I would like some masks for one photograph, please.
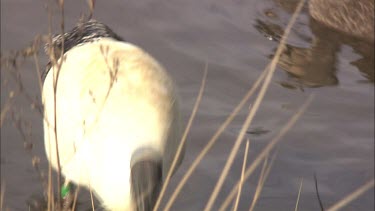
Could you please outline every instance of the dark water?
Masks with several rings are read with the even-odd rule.
[[[303,178],[303,186],[298,210],[320,210],[316,196],[313,175],[317,175],[320,195],[324,206],[328,207],[374,177],[374,46],[333,31],[311,20],[305,7],[292,31],[287,50],[283,55],[261,107],[249,129],[247,137],[251,140],[248,163],[252,161],[261,150],[276,134],[311,92],[315,94],[315,99],[295,127],[291,129],[278,146],[278,153],[255,210],[294,210],[301,178]],[[139,1],[97,1],[94,17],[107,24],[122,37],[146,49],[166,67],[178,85],[182,103],[182,113],[186,123],[196,98],[206,61],[209,69],[206,90],[196,119],[190,132],[185,160],[171,183],[168,193],[172,192],[174,187],[197,155],[260,74],[274,53],[278,39],[287,23],[295,6],[294,1],[243,1],[239,0],[225,1],[218,0],[196,1],[159,1],[143,0]],[[41,183],[31,161],[33,156],[40,156],[40,168],[46,173],[48,164],[44,155],[41,117],[24,95],[17,92],[17,84],[12,78],[9,70],[1,68],[1,108],[5,108],[8,102],[12,103],[1,130],[1,186],[5,188],[4,205],[11,210],[27,210],[26,200],[32,195],[42,193]],[[202,210],[207,202],[247,113],[246,108],[240,114],[219,139],[217,143],[201,163],[176,201],[172,210]],[[19,50],[30,44],[36,35],[48,33],[48,17],[43,1],[2,0],[1,5],[1,55],[7,52]],[[40,99],[34,61],[28,57],[19,68],[24,88],[29,97]],[[245,143],[239,153],[213,210],[217,209],[240,176]],[[66,1],[65,18],[67,28],[71,28],[83,13],[87,13],[86,1]],[[260,169],[244,184],[239,210],[248,210],[257,184]],[[342,210],[372,210],[374,206],[374,188]],[[34,145],[31,151],[25,149],[22,137],[13,120],[20,119],[25,136]],[[86,208],[90,207],[88,194],[83,194],[79,199]],[[53,19],[56,24],[53,28],[58,29],[59,11],[55,9]],[[46,58],[41,52],[40,65],[46,64]],[[13,91],[15,96],[9,101],[9,94]]]

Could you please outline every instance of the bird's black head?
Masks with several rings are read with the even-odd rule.
[[[69,31],[63,34],[59,34],[55,35],[52,39],[52,48],[51,48],[48,42],[45,46],[45,52],[48,54],[53,52],[55,60],[58,60],[61,54],[62,50],[65,53],[75,46],[81,45],[85,43],[92,42],[100,38],[112,38],[119,41],[124,41],[124,39],[115,33],[106,25],[98,21],[91,19],[91,20],[80,22],[73,28]],[[48,72],[51,67],[51,61],[47,64],[46,71],[42,75],[43,82]],[[51,49],[54,51],[51,52]]]
[[[125,41],[115,33],[106,25],[98,21],[92,19],[84,22],[79,22],[75,27],[66,33],[62,34],[55,35],[52,39],[52,44],[55,52],[61,52],[62,48],[66,52],[75,46],[89,42],[91,42],[99,38],[112,38],[121,41]],[[45,50],[48,51],[49,46],[47,43]]]

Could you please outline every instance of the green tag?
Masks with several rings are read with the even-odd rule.
[[[69,193],[71,188],[69,183],[68,185],[64,186],[66,185],[62,185],[61,190],[61,197],[63,198]]]

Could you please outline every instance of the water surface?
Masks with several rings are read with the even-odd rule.
[[[374,45],[359,41],[326,28],[310,19],[306,6],[297,21],[288,40],[288,47],[276,71],[266,96],[247,134],[250,144],[248,163],[252,161],[281,128],[310,94],[315,93],[315,99],[302,117],[278,145],[276,158],[255,210],[294,210],[301,178],[303,185],[299,204],[300,210],[319,210],[313,176],[317,175],[320,195],[324,205],[328,207],[374,177]],[[140,1],[97,1],[94,17],[105,23],[128,41],[136,44],[148,51],[164,65],[176,82],[181,96],[182,113],[186,123],[198,92],[205,64],[208,63],[207,85],[197,116],[190,133],[184,162],[172,180],[168,194],[172,192],[181,177],[220,125],[255,81],[269,61],[277,46],[277,41],[288,21],[295,6],[295,1],[243,1],[239,0],[227,1],[217,0],[195,1],[157,1],[144,0]],[[26,200],[32,195],[42,193],[41,183],[31,161],[33,155],[41,158],[40,169],[46,173],[48,166],[44,153],[41,117],[23,94],[18,94],[16,85],[8,69],[1,69],[1,107],[6,107],[11,91],[17,91],[11,101],[12,105],[1,130],[1,183],[5,190],[5,206],[11,210],[27,210]],[[180,194],[172,210],[203,210],[214,187],[248,111],[245,107],[219,139],[217,143],[201,163]],[[1,54],[19,50],[31,43],[35,36],[48,33],[48,16],[42,1],[2,0],[1,5]],[[19,68],[25,90],[32,99],[40,97],[34,62],[28,57]],[[245,146],[244,142],[214,207],[216,210],[240,176]],[[83,13],[87,13],[86,1],[66,1],[65,16],[65,26],[70,29]],[[251,203],[258,180],[260,169],[244,184],[239,210],[247,210]],[[371,210],[374,206],[374,188],[348,206],[343,210]],[[14,123],[18,118],[24,126],[26,135],[33,145],[32,151],[25,150],[22,136]],[[82,210],[90,208],[88,193],[80,197]],[[58,27],[58,9],[54,13],[54,33]],[[47,60],[41,51],[40,62],[43,66]]]

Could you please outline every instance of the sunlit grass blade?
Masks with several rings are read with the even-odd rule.
[[[205,211],[211,210],[212,207],[222,186],[232,164],[237,153],[243,138],[257,111],[263,99],[273,75],[278,61],[283,50],[287,38],[293,25],[301,10],[305,0],[301,0],[297,7],[297,8],[286,28],[284,34],[282,38],[279,46],[271,62],[270,67],[267,74],[262,86],[260,90],[257,98],[254,103],[254,105],[251,109],[249,115],[246,120],[231,151],[226,163],[211,195],[205,207]]]
[[[299,190],[297,198],[295,207],[295,211],[298,211],[298,208],[300,197],[303,184],[303,178],[301,178],[300,187],[299,185]]]
[[[313,95],[310,95],[309,97],[304,103],[298,111],[291,117],[287,123],[280,131],[277,135],[277,136],[273,138],[261,152],[246,171],[245,174],[245,180],[250,176],[260,163],[266,156],[271,150],[279,141],[294,125],[299,118],[304,112],[310,104],[313,99]],[[236,192],[239,187],[239,182],[237,182],[237,183],[231,191],[229,195],[227,197],[224,202],[220,207],[219,211],[224,211],[228,206],[232,200],[235,195]]]
[[[191,115],[190,116],[189,120],[182,137],[181,140],[180,144],[168,173],[163,184],[162,188],[156,203],[153,210],[156,211],[160,205],[161,201],[162,198],[164,194],[170,179],[172,175],[173,170],[175,167],[177,163],[179,157],[185,144],[187,136],[189,132],[197,111],[202,98],[205,87],[207,77],[208,67],[207,63],[206,62],[204,73],[201,84],[199,92]]]
[[[4,202],[5,189],[5,185],[3,180],[1,183],[0,201],[0,210],[3,210]]]
[[[356,199],[370,189],[374,187],[374,178],[363,185],[347,196],[333,205],[326,210],[329,211],[334,211],[339,210],[347,205],[351,202]]]
[[[76,188],[75,193],[72,207],[72,211],[75,211],[76,206],[79,192],[80,190],[80,186],[77,186],[77,190]]]
[[[94,200],[93,196],[92,191],[91,185],[89,185],[89,188],[90,198],[92,210],[95,211],[95,207]]]
[[[189,168],[186,172],[181,180],[175,189],[173,193],[169,199],[164,210],[166,211],[170,209],[173,203],[182,189],[183,187],[198,165],[203,158],[208,152],[212,147],[214,145],[218,138],[225,129],[232,121],[248,100],[253,94],[256,90],[265,76],[267,72],[265,71],[264,70],[252,87],[246,94],[240,102],[225,121],[219,128],[203,149],[195,159]]]
[[[0,128],[2,128],[3,124],[4,121],[7,113],[9,112],[12,105],[12,103],[11,99],[8,99],[1,111],[0,120]]]
[[[244,178],[244,174],[246,166],[246,162],[248,154],[249,146],[249,139],[246,143],[245,150],[245,154],[244,154],[242,170],[241,171],[240,184],[237,195],[235,203],[233,210],[234,211],[236,211],[238,209],[238,205],[239,203],[240,197],[242,190],[243,182]]]
[[[253,199],[252,203],[249,209],[249,211],[255,210],[254,209],[256,204],[259,198],[265,182],[269,174],[274,162],[277,155],[277,152],[275,152],[271,159],[271,161],[268,165],[268,160],[267,156],[264,160],[265,160],[264,165],[262,168],[261,174],[259,180]]]

